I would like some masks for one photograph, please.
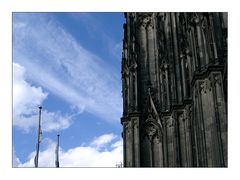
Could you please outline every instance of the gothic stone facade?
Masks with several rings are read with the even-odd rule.
[[[124,167],[227,167],[227,50],[227,13],[148,13],[131,13],[125,13],[126,22],[124,25],[124,33],[122,63],[122,83],[123,105],[123,116],[121,120],[123,127],[124,155]]]

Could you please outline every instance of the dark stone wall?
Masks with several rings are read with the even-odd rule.
[[[121,120],[123,127],[124,153],[124,167],[227,167],[227,70],[227,13],[220,12],[208,13],[159,13],[155,12],[141,13],[132,13],[125,13],[126,22],[124,25],[124,33],[122,63],[122,83],[123,105],[123,116]]]

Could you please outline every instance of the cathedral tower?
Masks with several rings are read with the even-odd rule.
[[[124,25],[124,33],[122,63],[122,83],[123,105],[123,116],[121,120],[123,127],[124,157],[124,167],[227,167],[227,13],[149,13],[125,13],[126,22]]]

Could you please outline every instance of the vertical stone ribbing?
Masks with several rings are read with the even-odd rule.
[[[125,13],[126,23],[124,26],[124,32],[122,66],[122,73],[123,115],[121,122],[123,126],[124,166],[127,167],[227,167],[228,162],[227,154],[228,150],[227,133],[227,13],[157,13],[149,12],[147,13]]]
[[[140,149],[139,142],[140,144],[139,137],[139,118],[136,118],[136,117],[132,119],[133,123],[133,127],[134,139],[133,147],[134,151],[134,167],[140,167]]]
[[[212,88],[213,90],[214,104],[216,110],[215,113],[216,118],[217,138],[219,145],[219,160],[220,166],[227,166],[227,124],[226,109],[226,105],[224,99],[223,83],[222,79],[221,74],[220,72],[216,72],[211,74],[211,78],[213,86]]]
[[[188,166],[187,157],[187,148],[186,143],[187,145],[186,138],[186,129],[185,120],[183,116],[183,114],[179,114],[181,115],[178,115],[179,128],[179,132],[180,146],[180,153],[181,163],[181,167],[186,167]]]
[[[171,13],[171,24],[173,40],[174,59],[175,67],[176,81],[177,87],[177,91],[178,103],[182,102],[182,94],[181,77],[180,73],[179,56],[178,49],[177,32],[176,21],[175,16],[176,18],[175,13]]]

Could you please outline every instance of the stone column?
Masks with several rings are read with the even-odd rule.
[[[219,13],[215,12],[217,13],[213,13],[213,20],[214,34],[216,45],[218,57],[217,62],[219,63],[223,62],[223,56],[224,54],[223,43],[224,45],[223,41],[222,30],[222,26],[220,20]]]
[[[186,79],[185,74],[186,76],[185,67],[185,58],[183,54],[181,52],[180,57],[181,68],[181,72],[183,87],[183,94],[184,98],[187,98],[187,91],[186,88],[187,90]]]
[[[194,20],[195,20],[196,28],[197,37],[198,49],[200,66],[202,68],[206,63],[204,57],[204,51],[202,39],[202,32],[200,26],[200,19],[199,15],[197,15]]]
[[[152,167],[152,152],[151,141],[148,136],[144,136],[141,146],[141,166],[144,167]]]
[[[222,76],[220,72],[216,72],[211,74],[211,78],[213,83],[213,94],[215,107],[216,113],[215,112],[216,117],[217,131],[219,146],[219,158],[221,166],[226,167],[227,167],[228,162],[227,164],[228,158],[227,160],[228,155],[228,151],[227,134],[227,119],[226,106],[224,98],[223,83]]]
[[[127,86],[126,91],[126,98],[125,96],[127,103],[126,101],[127,106],[127,110],[129,113],[130,107],[130,88],[128,87],[130,87],[129,72],[129,70],[126,75],[126,88]]]
[[[125,153],[124,151],[125,157],[124,166],[127,167],[132,167],[133,165],[133,145],[132,147],[133,140],[132,127],[131,121],[126,121],[123,123],[124,127],[124,135],[125,149],[124,147]]]
[[[147,30],[147,40],[148,58],[147,56],[148,62],[148,67],[149,77],[154,86],[155,86],[156,79],[155,62],[155,55],[154,42],[153,25],[153,20],[151,16],[147,17],[149,18],[146,30]]]
[[[199,59],[198,61],[196,46],[197,48],[197,45],[195,37],[194,33],[195,35],[195,30],[193,26],[191,26],[190,29],[190,46],[192,54],[193,62],[193,72],[195,72],[199,70],[200,68]]]
[[[134,80],[135,92],[134,94],[135,98],[135,107],[137,112],[138,110],[138,85],[137,72],[134,73],[134,78],[135,82]]]
[[[197,80],[194,85],[193,108],[194,109],[193,116],[194,122],[193,120],[194,134],[194,146],[195,158],[194,160],[196,164],[196,166],[201,167],[207,167],[207,153],[205,133],[204,119],[203,116],[203,108],[201,96],[201,82],[203,81]]]
[[[218,61],[218,57],[217,48],[215,40],[215,32],[213,22],[213,18],[211,13],[209,16],[210,30],[211,30],[210,34],[211,40],[210,44],[211,42],[211,46],[213,53],[213,62],[217,62]]]
[[[129,113],[132,113],[133,112],[134,102],[133,97],[134,99],[133,87],[134,89],[133,85],[134,87],[133,78],[133,74],[131,70],[130,69],[129,78]]]
[[[163,149],[163,153],[164,167],[168,167],[168,142],[167,127],[167,121],[168,123],[167,119],[168,117],[165,118],[164,117],[162,122],[163,126],[163,139],[162,143]]]
[[[171,25],[172,29],[173,43],[174,58],[175,70],[176,78],[177,90],[178,103],[181,103],[182,101],[182,90],[181,79],[180,70],[179,59],[178,46],[177,31],[176,22],[175,13],[171,13]]]
[[[161,108],[160,106],[161,110],[161,112],[164,108],[164,100],[163,96],[164,90],[163,83],[163,79],[162,74],[163,76],[164,71],[161,67],[160,69],[159,77],[160,85],[160,104]]]
[[[207,40],[208,31],[208,27],[206,17],[203,17],[203,23],[202,21],[201,31],[203,42],[204,57],[205,61],[205,65],[208,65],[209,63],[208,47],[208,40],[207,42],[208,38]]]
[[[184,122],[185,138],[186,154],[186,158],[187,164],[186,162],[187,167],[191,167],[193,166],[192,159],[192,145],[193,147],[191,133],[192,128],[190,123],[191,119],[191,113],[192,115],[191,109],[191,105],[187,105],[186,108],[185,112],[184,113],[184,120],[185,124]]]
[[[165,71],[166,82],[166,86],[167,100],[166,105],[167,103],[167,109],[169,112],[170,108],[170,97],[169,82],[168,67],[168,65],[164,65]]]
[[[201,82],[200,87],[202,88],[200,89],[201,95],[202,106],[203,112],[203,117],[205,133],[205,137],[207,154],[207,162],[209,167],[214,167],[218,166],[219,163],[216,161],[220,160],[216,157],[219,157],[219,151],[217,150],[219,147],[219,146],[216,134],[217,135],[216,123],[215,119],[216,119],[215,115],[214,102],[212,94],[212,90],[211,90],[209,81],[207,78],[205,81]]]
[[[210,81],[209,77],[198,80],[196,82],[198,88],[198,94],[194,102],[194,106],[198,106],[195,117],[196,121],[195,120],[196,125],[198,150],[199,154],[199,166],[210,167],[222,167],[226,166],[225,161],[227,161],[227,138],[226,117],[224,99],[223,90],[219,87],[218,83],[214,86],[214,82],[215,74],[220,74],[216,77],[221,77],[220,73],[214,73],[210,73],[212,80]]]
[[[183,167],[187,167],[187,161],[186,146],[186,135],[185,122],[183,116],[183,114],[179,114],[181,115],[178,115],[179,128],[179,132],[180,146],[180,150],[181,166]]]
[[[142,24],[139,24],[139,33],[138,37],[140,49],[140,55],[141,61],[139,62],[142,62],[144,66],[145,70],[147,67],[147,43],[146,39],[147,41],[146,30],[146,23],[144,22],[139,22]]]
[[[133,119],[132,117],[133,129],[133,134],[134,136],[133,141],[134,139],[133,146],[133,157],[134,155],[133,159],[134,157],[133,164],[134,162],[134,167],[140,167],[140,148],[139,133],[139,117],[134,117]]]
[[[153,151],[153,167],[163,167],[163,152],[162,143],[162,139],[161,135],[155,135],[152,141]]]
[[[172,117],[171,116],[168,120],[167,125],[167,134],[168,150],[168,163],[169,167],[175,167],[175,158],[176,158],[175,154],[174,143],[175,139],[174,134],[174,124],[173,120],[174,121]]]
[[[197,133],[198,143],[199,161],[199,166],[203,167],[207,167],[208,166],[207,157],[207,149],[206,140],[207,138],[205,134],[206,130],[205,131],[204,121],[203,112],[204,114],[202,98],[201,97],[203,85],[203,81],[202,80],[198,80],[197,82],[196,80],[197,85],[197,89],[198,93],[197,99],[195,99],[196,103],[197,113],[196,122],[197,120]]]

